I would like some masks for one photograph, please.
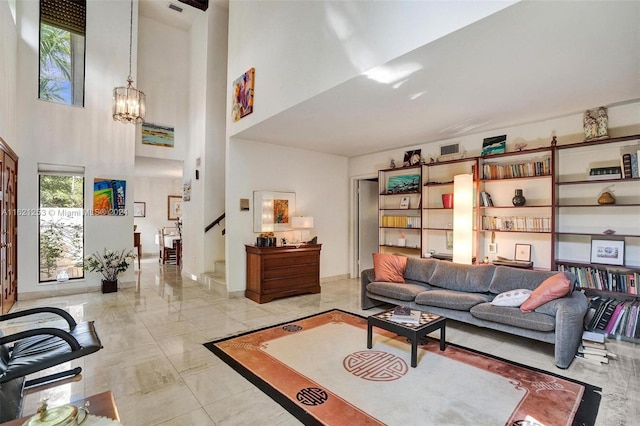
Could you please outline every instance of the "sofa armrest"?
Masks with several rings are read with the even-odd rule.
[[[374,269],[367,269],[362,271],[361,276],[361,309],[366,310],[385,303],[383,302],[372,299],[367,296],[367,292],[366,288],[369,283],[373,282],[375,278],[375,274]]]
[[[555,349],[555,358],[557,367],[564,369],[568,367],[574,358],[581,340],[584,326],[584,317],[587,311],[588,304],[586,296],[582,293],[578,291],[574,291],[571,295],[548,302],[537,308],[535,312],[551,315],[555,317],[555,332],[556,336]]]

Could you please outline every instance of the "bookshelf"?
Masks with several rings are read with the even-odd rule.
[[[594,314],[606,316],[597,330],[593,324],[592,330],[605,334],[614,338],[638,343],[640,334],[638,316],[640,311],[637,286],[640,270],[640,216],[637,211],[640,206],[640,179],[631,177],[626,178],[590,177],[595,169],[617,168],[624,170],[622,157],[625,152],[637,152],[640,148],[640,134],[622,137],[557,146],[556,165],[557,174],[554,207],[554,215],[557,219],[554,230],[555,252],[554,269],[575,273],[578,279],[578,285],[599,309],[604,310],[605,303],[609,305],[609,313],[599,312]],[[611,257],[600,257],[597,252],[600,241],[610,245],[616,250],[623,249]],[[615,204],[598,204],[597,198],[604,190],[612,192],[615,198]],[[618,313],[613,314],[619,303]]]
[[[513,259],[515,245],[520,243],[531,244],[531,257],[536,269],[551,270],[553,257],[553,237],[554,221],[553,212],[554,150],[551,146],[523,151],[481,157],[479,166],[481,171],[479,183],[478,210],[478,259],[488,258],[491,262],[499,256]],[[525,205],[515,205],[513,199],[517,190],[521,190],[526,200]],[[487,194],[491,201],[487,202]]]
[[[477,158],[473,157],[427,164],[423,165],[423,178],[422,197],[424,201],[422,212],[422,257],[429,257],[433,254],[440,254],[453,255],[453,228],[455,203],[452,208],[445,206],[443,195],[454,193],[454,176],[462,174],[474,174],[474,181],[476,180]]]
[[[422,243],[421,238],[421,215],[422,195],[421,191],[422,177],[422,165],[408,167],[380,170],[378,182],[379,186],[379,200],[378,204],[379,216],[379,253],[400,253],[410,256],[420,257]]]

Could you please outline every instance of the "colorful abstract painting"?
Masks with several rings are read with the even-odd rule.
[[[232,112],[234,121],[238,121],[243,117],[253,112],[254,82],[255,72],[255,68],[251,68],[240,77],[234,81],[233,85],[234,89]]]
[[[274,223],[278,224],[282,224],[289,223],[289,200],[285,199],[276,199],[273,201],[274,219]]]
[[[125,205],[126,197],[126,181],[122,180],[95,178],[94,185],[93,214],[99,216],[124,216],[126,213]]]
[[[174,129],[173,127],[158,125],[150,123],[142,123],[142,144],[174,148]]]

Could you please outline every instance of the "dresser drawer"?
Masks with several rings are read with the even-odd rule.
[[[284,257],[277,257],[273,256],[265,257],[264,262],[264,266],[265,270],[273,268],[285,267],[289,266],[309,264],[318,264],[318,256],[314,254],[305,254],[303,255],[291,255]]]
[[[265,269],[263,276],[263,280],[267,280],[280,277],[292,277],[304,275],[313,275],[317,276],[319,269],[319,264],[310,264],[308,265],[297,265],[289,267],[273,268],[269,269]]]

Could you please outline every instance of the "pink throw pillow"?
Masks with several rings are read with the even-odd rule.
[[[548,278],[544,281],[532,292],[530,297],[519,307],[522,312],[532,312],[538,307],[550,301],[568,295],[572,288],[571,283],[564,273],[560,273]]]
[[[375,281],[380,282],[387,282],[404,283],[404,273],[407,262],[407,257],[387,254],[373,253],[373,260],[375,276]]]

